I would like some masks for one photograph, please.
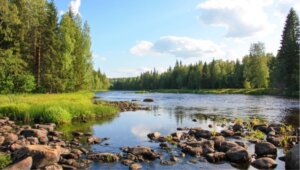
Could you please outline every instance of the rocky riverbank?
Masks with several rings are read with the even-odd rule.
[[[229,163],[235,167],[242,167],[246,168],[251,165],[258,169],[271,169],[276,167],[277,163],[275,159],[277,156],[277,151],[279,147],[287,148],[286,156],[280,157],[280,160],[286,162],[286,169],[292,169],[299,168],[299,136],[296,130],[282,124],[266,124],[250,122],[234,122],[221,125],[224,129],[219,132],[215,131],[213,126],[209,126],[211,130],[207,130],[199,128],[178,128],[177,131],[166,136],[162,136],[159,131],[148,134],[149,140],[158,144],[161,149],[155,150],[149,147],[142,146],[130,147],[125,146],[120,148],[120,152],[116,153],[112,153],[104,152],[94,153],[90,150],[90,146],[96,144],[101,144],[108,139],[96,137],[88,132],[85,133],[77,131],[72,132],[73,139],[67,140],[63,137],[63,133],[55,130],[55,124],[36,124],[31,126],[27,125],[17,125],[5,117],[0,120],[0,151],[11,156],[12,163],[5,169],[45,169],[49,170],[72,169],[88,169],[93,161],[98,161],[104,163],[115,163],[119,162],[129,167],[129,169],[141,169],[143,163],[147,163],[158,160],[162,166],[167,166],[174,165],[181,162],[188,155],[193,158],[189,162],[206,161],[213,164],[224,163]],[[249,144],[255,145],[255,153],[250,155],[249,150]],[[260,139],[259,133],[266,135]],[[172,152],[175,150],[180,152]]]

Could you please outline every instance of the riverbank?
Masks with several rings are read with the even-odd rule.
[[[182,93],[201,94],[238,94],[257,95],[284,95],[277,89],[258,88],[256,89],[195,89],[197,90],[189,89],[164,89],[148,90],[144,90],[136,91],[136,93],[159,92],[157,93]],[[297,96],[295,92],[293,95],[287,95],[293,97],[297,97],[300,95]]]
[[[118,113],[119,109],[116,107],[109,105],[104,102],[100,104],[94,104],[93,101],[94,93],[86,92],[78,92],[76,93],[48,94],[18,94],[0,95],[0,116],[6,116],[13,120],[17,121],[21,121],[25,123],[48,123],[65,124],[70,123],[74,120],[86,121],[93,119],[100,119],[104,117],[112,116]]]

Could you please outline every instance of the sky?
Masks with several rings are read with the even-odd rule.
[[[155,69],[161,72],[165,71],[170,66],[174,66],[175,62],[178,60],[185,64],[195,63],[201,60],[208,62],[214,59],[232,60],[241,59],[249,52],[250,43],[261,42],[265,44],[266,52],[272,52],[275,56],[280,45],[281,36],[287,14],[292,6],[300,15],[300,0],[125,0],[55,0],[56,5],[60,15],[61,15],[70,8],[74,13],[78,13],[83,20],[87,20],[91,28],[92,46],[93,60],[95,69],[99,69],[106,74],[109,78],[126,77],[136,76],[143,72]]]

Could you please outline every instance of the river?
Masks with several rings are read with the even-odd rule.
[[[116,117],[106,122],[94,123],[91,127],[95,136],[102,138],[107,136],[109,139],[106,145],[103,143],[99,145],[93,145],[91,149],[95,152],[108,152],[121,153],[120,147],[125,146],[149,146],[154,149],[160,151],[159,143],[150,142],[147,136],[148,133],[158,131],[164,136],[176,131],[176,127],[201,127],[205,129],[212,130],[207,126],[211,124],[218,132],[222,128],[216,125],[226,121],[226,118],[239,118],[243,120],[247,120],[254,117],[265,120],[269,122],[283,122],[291,125],[295,127],[299,127],[299,100],[273,96],[231,95],[223,94],[219,95],[211,94],[202,95],[198,94],[176,94],[154,93],[146,93],[140,94],[128,91],[111,91],[109,92],[100,92],[95,94],[100,100],[111,101],[133,101],[143,105],[149,106],[152,110],[148,111],[122,112]],[[194,158],[187,156],[179,161],[176,165],[170,166],[164,166],[160,165],[159,160],[149,163],[141,163],[144,169],[230,169],[235,169],[230,163],[214,164],[208,163],[200,160],[193,164],[189,161]],[[120,163],[108,164],[93,162],[91,169],[127,169],[129,168]],[[276,169],[284,169],[284,163],[276,158],[278,165]],[[144,103],[142,99],[151,98],[155,101],[151,103]],[[252,144],[248,144],[250,154],[253,154],[254,150]],[[180,150],[174,149],[172,154],[179,154]],[[282,155],[283,149],[278,149],[278,156]],[[248,169],[256,169],[249,165]],[[196,123],[193,119],[197,119]]]

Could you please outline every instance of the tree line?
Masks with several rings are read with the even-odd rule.
[[[243,57],[242,61],[237,60],[233,61],[214,60],[208,63],[199,61],[197,64],[184,65],[178,60],[173,68],[170,67],[166,72],[160,74],[155,70],[146,72],[137,77],[129,78],[123,78],[111,79],[112,84],[111,89],[120,90],[138,90],[161,89],[205,89],[228,88],[276,88],[286,93],[299,93],[299,68],[300,46],[300,32],[299,19],[294,9],[291,9],[287,17],[284,28],[280,48],[276,57],[273,54],[265,52],[264,44],[260,42],[251,44],[249,54]]]
[[[109,87],[109,81],[105,75],[98,70],[94,70],[91,49],[90,27],[86,21],[83,23],[79,14],[75,15],[70,9],[59,18],[56,7],[53,1],[49,2],[46,0],[0,0],[0,93],[18,93],[35,91],[38,92],[48,92],[52,93],[59,92],[65,92],[83,90],[101,89]]]

